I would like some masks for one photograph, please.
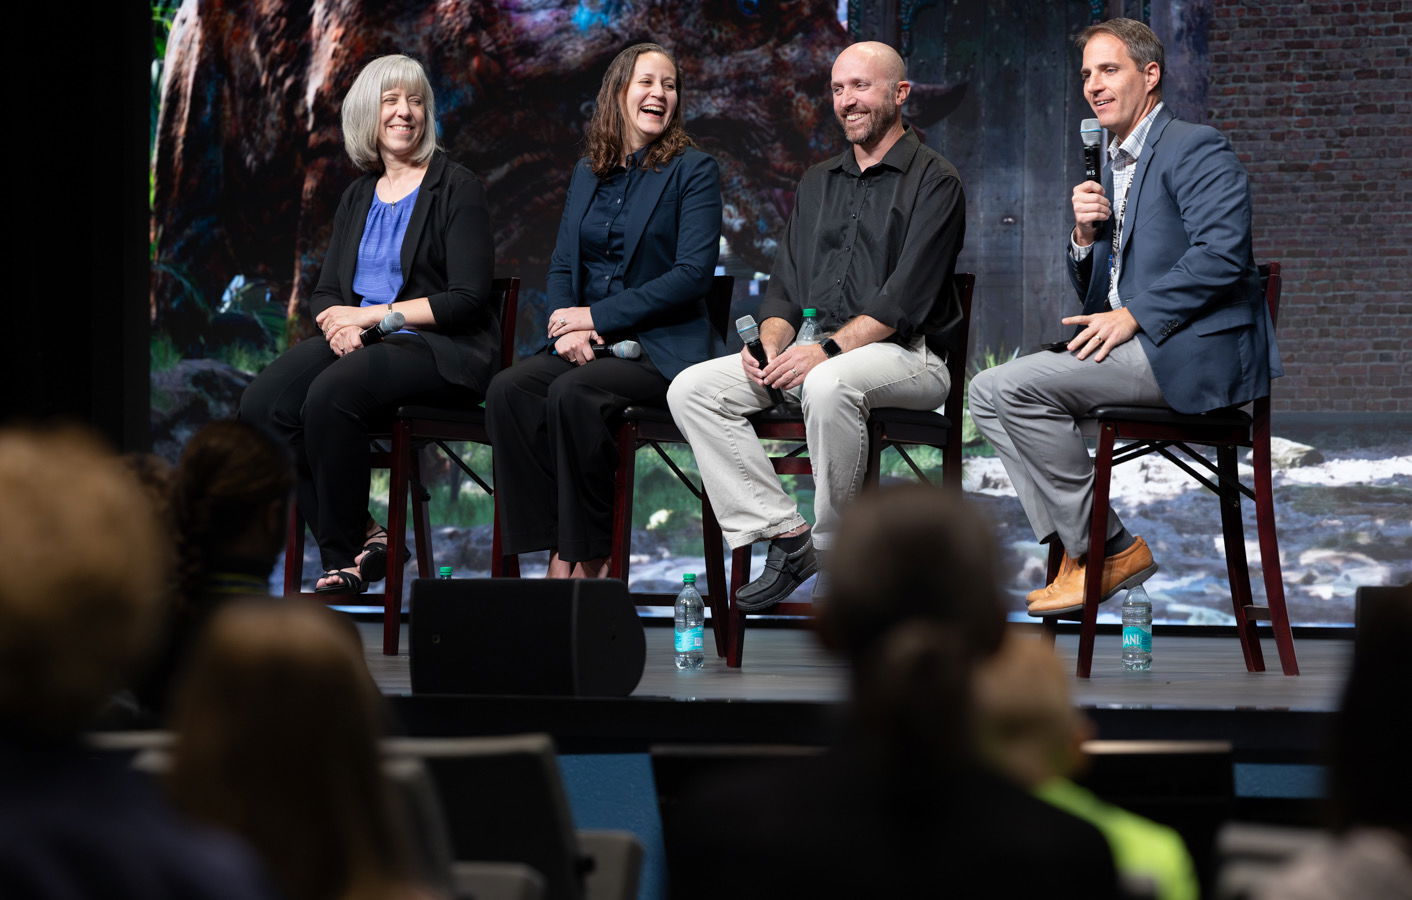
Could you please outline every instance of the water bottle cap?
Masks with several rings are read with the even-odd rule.
[[[804,308],[803,311],[803,316],[806,318],[812,318],[817,317],[817,308]]]
[[[440,566],[438,570],[439,574],[443,577],[449,577],[453,572],[453,566]]]
[[[684,584],[694,584],[697,577],[695,573],[684,573],[682,579]]]

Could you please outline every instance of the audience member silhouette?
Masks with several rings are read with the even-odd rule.
[[[838,743],[822,756],[801,758],[701,784],[684,802],[677,821],[673,897],[862,897],[955,895],[1111,897],[1117,888],[1112,860],[1103,838],[1093,827],[1033,797],[977,762],[971,730],[970,671],[999,646],[1005,625],[992,527],[959,496],[923,487],[880,490],[863,496],[843,515],[829,562],[831,592],[818,611],[817,627],[823,644],[851,664],[851,703],[847,728]]]
[[[133,474],[86,433],[76,430],[0,432],[0,491],[7,508],[0,520],[0,539],[10,564],[0,584],[0,889],[4,897],[45,898],[96,897],[139,900],[274,897],[252,855],[234,839],[183,823],[167,808],[149,781],[120,761],[85,748],[80,735],[109,696],[125,683],[151,642],[159,618],[167,539]]]
[[[1407,750],[1412,744],[1412,724],[1403,707],[1412,685],[1405,653],[1412,640],[1412,585],[1361,597],[1352,666],[1333,727],[1328,780],[1329,805],[1334,833],[1333,840],[1302,855],[1255,893],[1262,900],[1321,900],[1350,897],[1412,898],[1412,780],[1406,773]]]
[[[212,615],[174,696],[173,721],[178,737],[170,784],[175,804],[196,819],[229,829],[247,840],[265,862],[277,886],[289,900],[340,900],[424,897],[429,893],[417,887],[397,810],[380,767],[378,742],[385,730],[387,710],[364,662],[361,644],[350,622],[315,603],[266,599],[231,602]]]
[[[1094,730],[1085,716],[1073,706],[1063,666],[1048,644],[1010,632],[998,652],[979,666],[975,674],[976,730],[982,757],[1042,799],[1095,825],[1108,840],[1126,897],[1168,900],[1195,900],[1201,893],[1193,861],[1180,835],[1172,829],[1102,801],[1098,797],[1068,779],[1085,764],[1082,744]]]
[[[157,653],[137,692],[142,705],[159,713],[166,709],[171,685],[210,613],[232,597],[268,595],[268,580],[284,540],[288,502],[293,488],[293,467],[285,448],[261,429],[242,422],[224,420],[203,426],[189,441],[171,478],[170,508],[177,558],[176,580]]]

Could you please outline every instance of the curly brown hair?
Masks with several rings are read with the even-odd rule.
[[[626,48],[615,57],[605,73],[586,133],[586,156],[593,173],[601,178],[621,164],[625,155],[623,137],[626,127],[621,102],[640,56],[649,53],[661,54],[670,62],[676,73],[677,105],[661,136],[650,146],[642,165],[657,169],[695,144],[686,132],[683,124],[685,91],[682,71],[672,54],[662,46],[654,43],[641,43]]]

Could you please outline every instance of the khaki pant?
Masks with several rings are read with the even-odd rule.
[[[898,407],[923,410],[941,407],[949,390],[949,374],[942,360],[928,350],[919,336],[908,346],[880,342],[855,349],[820,363],[789,396],[802,407],[815,487],[814,546],[827,550],[841,508],[856,495],[864,480],[867,457],[867,417],[873,407]],[[771,406],[767,392],[747,379],[738,354],[698,363],[676,376],[667,394],[674,421],[690,442],[707,492],[728,544],[734,549],[790,530],[806,522],[784,491],[747,416]]]

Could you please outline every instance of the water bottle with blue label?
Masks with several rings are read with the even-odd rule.
[[[695,586],[696,577],[695,573],[685,573],[683,577],[683,586],[676,599],[674,612],[675,624],[674,632],[675,664],[679,671],[704,668],[704,606],[702,598]]]
[[[1152,633],[1152,602],[1143,585],[1139,585],[1128,592],[1121,609],[1122,617],[1122,666],[1125,671],[1145,671],[1151,669],[1152,659],[1151,647]]]

